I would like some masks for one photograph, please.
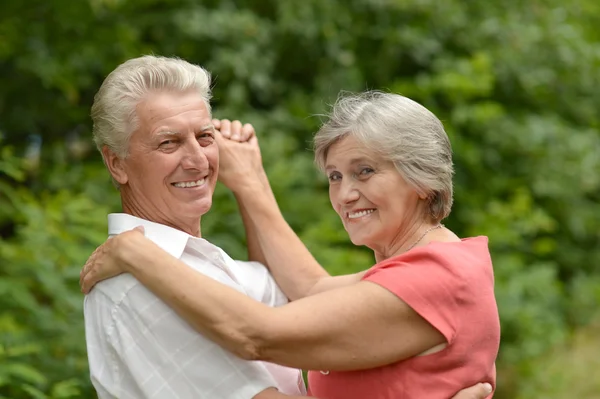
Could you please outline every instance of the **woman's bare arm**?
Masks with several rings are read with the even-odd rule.
[[[287,297],[293,300],[301,298],[318,291],[317,287],[334,287],[358,281],[359,278],[334,279],[323,285],[322,280],[330,280],[330,276],[311,254],[285,220],[280,210],[263,167],[258,143],[254,135],[247,142],[242,143],[225,138],[220,134],[216,135],[220,153],[220,165],[219,178],[234,194],[239,204],[247,234],[247,240],[254,254],[260,253],[261,258]]]
[[[138,232],[132,230],[114,238],[107,244],[115,246],[116,260],[124,262],[126,269],[189,322],[196,330],[242,358],[250,360],[263,360],[302,369],[352,370],[378,367],[414,356],[445,341],[441,334],[394,294],[374,283],[362,282],[308,297],[278,308],[270,308],[193,270],[161,249]]]

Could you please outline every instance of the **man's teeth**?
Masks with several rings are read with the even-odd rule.
[[[203,185],[205,181],[205,179],[201,179],[193,182],[184,182],[174,183],[174,186],[180,188],[187,188],[199,186]]]
[[[368,210],[363,210],[358,212],[350,213],[348,214],[348,218],[351,219],[359,218],[360,217],[365,216],[375,211],[373,210],[375,209],[370,209]]]

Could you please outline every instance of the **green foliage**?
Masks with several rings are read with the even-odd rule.
[[[363,269],[375,262],[369,251],[351,246],[327,198],[327,183],[313,165],[309,139],[339,91],[375,88],[401,93],[423,103],[443,120],[455,149],[456,178],[455,209],[446,223],[461,236],[488,235],[495,265],[497,297],[502,320],[503,338],[499,364],[500,397],[540,397],[534,392],[550,392],[547,384],[559,381],[556,369],[543,373],[552,358],[551,348],[570,342],[571,332],[588,325],[600,299],[600,142],[599,127],[600,31],[596,28],[600,7],[594,0],[573,0],[568,6],[558,0],[485,2],[466,1],[398,0],[136,0],[26,1],[6,0],[0,3],[0,122],[0,398],[93,398],[87,371],[78,276],[81,264],[106,235],[106,213],[119,210],[118,198],[90,139],[89,107],[104,76],[123,60],[149,53],[178,56],[207,67],[215,77],[214,115],[252,122],[258,130],[268,175],[286,218],[315,255],[334,275]],[[203,234],[238,258],[245,257],[243,230],[232,195],[219,186],[212,211],[203,218]],[[584,355],[570,358],[581,373],[568,374],[568,385],[578,385],[594,360]],[[574,397],[591,398],[599,395],[597,386]]]
[[[530,384],[525,385],[516,398],[523,399],[535,397],[549,399],[591,398],[597,397],[600,390],[600,359],[596,356],[600,350],[600,346],[597,338],[600,328],[597,323],[585,329],[580,330],[564,343],[555,347],[552,352],[543,356],[540,362],[545,367],[534,370]]]

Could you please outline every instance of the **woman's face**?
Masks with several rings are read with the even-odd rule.
[[[326,170],[329,180],[329,196],[333,207],[340,217],[351,240],[355,245],[364,245],[376,251],[384,251],[398,240],[402,240],[405,228],[421,218],[421,201],[415,189],[407,183],[390,161],[385,161],[364,146],[352,136],[348,135],[329,149],[326,161]]]

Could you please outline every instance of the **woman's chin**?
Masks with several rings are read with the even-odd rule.
[[[365,246],[369,247],[367,237],[361,236],[350,236],[350,240],[354,245],[359,246]]]

